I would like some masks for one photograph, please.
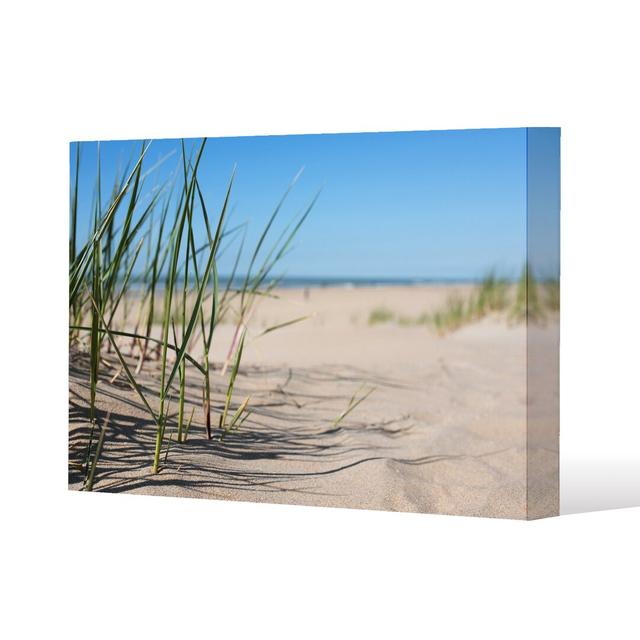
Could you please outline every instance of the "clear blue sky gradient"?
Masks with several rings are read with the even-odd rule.
[[[273,239],[286,222],[306,207],[320,187],[321,196],[297,237],[294,248],[280,269],[290,276],[421,278],[478,278],[492,268],[504,276],[517,277],[526,257],[526,128],[510,129],[217,138],[208,139],[198,174],[210,215],[219,212],[231,171],[237,164],[237,174],[231,200],[233,221],[250,223],[246,243],[251,248],[272,211],[294,175],[304,166],[304,171],[282,211]],[[79,237],[84,242],[91,223],[96,173],[97,143],[82,143],[79,204]],[[102,201],[106,205],[114,178],[139,152],[141,141],[111,141],[100,143],[102,175]],[[147,179],[147,192],[179,169],[181,178],[180,140],[154,140],[145,159],[146,169],[173,152]],[[230,271],[231,251],[221,259],[220,274]],[[188,150],[197,147],[199,140],[187,140]],[[73,177],[75,146],[70,145]],[[198,228],[204,240],[204,226]]]

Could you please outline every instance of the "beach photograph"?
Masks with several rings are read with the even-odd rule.
[[[636,399],[640,345],[637,275],[640,148],[637,19],[630,3],[574,5],[554,3],[331,2],[116,3],[4,3],[5,95],[5,295],[6,426],[10,433],[36,435],[4,457],[3,638],[20,640],[87,634],[93,639],[368,640],[432,636],[436,640],[622,639],[637,636],[640,520],[640,432]],[[45,412],[44,424],[27,418],[28,407]]]
[[[70,490],[408,512],[523,519],[557,514],[557,350],[560,304],[558,221],[542,211],[558,195],[559,175],[547,152],[560,142],[558,129],[534,135],[527,128],[444,131],[76,142],[70,143],[69,284],[69,418],[68,485]]]

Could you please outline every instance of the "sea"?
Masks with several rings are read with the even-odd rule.
[[[439,285],[466,284],[474,284],[481,281],[476,278],[447,278],[385,277],[346,277],[324,276],[285,276],[277,279],[277,288],[300,289],[312,289],[333,287],[344,288],[375,287],[400,286]],[[134,276],[129,283],[130,289],[135,291],[143,286],[143,279]],[[219,287],[225,289],[229,283],[229,276],[219,276]],[[245,278],[237,277],[233,280],[231,288],[241,288]],[[261,288],[265,288],[273,282],[273,278],[268,278],[262,284]],[[165,283],[162,276],[158,281],[157,286],[161,289]],[[180,278],[177,285],[180,286]],[[196,283],[192,282],[192,286]]]

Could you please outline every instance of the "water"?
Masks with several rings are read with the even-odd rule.
[[[400,277],[396,278],[382,277],[347,277],[325,276],[286,276],[278,280],[277,288],[293,289],[298,288],[322,288],[335,287],[346,288],[369,287],[396,286],[439,285],[464,284],[475,284],[481,280],[470,278],[416,278]],[[219,276],[219,285],[221,289],[226,288],[229,281],[229,276]],[[232,288],[241,288],[244,283],[244,278],[236,277],[232,283]],[[131,289],[139,289],[143,283],[141,279],[132,279]],[[267,279],[260,288],[263,289],[271,283],[274,279]],[[160,289],[164,284],[164,279],[160,279],[157,284]],[[182,280],[177,280],[180,287]],[[192,286],[196,283],[192,281]]]
[[[313,276],[309,277],[295,276],[289,276],[282,279],[278,286],[280,288],[308,288],[341,287],[346,288],[392,286],[412,286],[430,284],[442,285],[451,284],[472,283],[476,280],[468,279],[440,278],[436,279],[432,278],[400,278],[378,277],[355,277]]]

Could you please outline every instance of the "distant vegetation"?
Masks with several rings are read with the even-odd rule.
[[[533,322],[544,322],[548,314],[558,312],[560,307],[560,290],[558,280],[546,280],[540,283],[534,278],[529,268],[525,264],[518,282],[514,285],[490,272],[474,289],[467,297],[457,294],[450,295],[444,306],[430,313],[425,312],[414,318],[396,314],[388,307],[377,307],[370,312],[368,325],[396,322],[399,326],[429,326],[441,335],[453,332],[468,324],[490,315],[502,315],[511,323],[520,323],[528,319]]]
[[[558,312],[560,309],[560,285],[558,280],[546,280],[543,284],[545,295],[545,303],[548,309],[553,312]]]
[[[386,307],[381,306],[377,307],[371,311],[368,321],[369,325],[373,325],[385,323],[390,321],[394,319],[394,313]]]

